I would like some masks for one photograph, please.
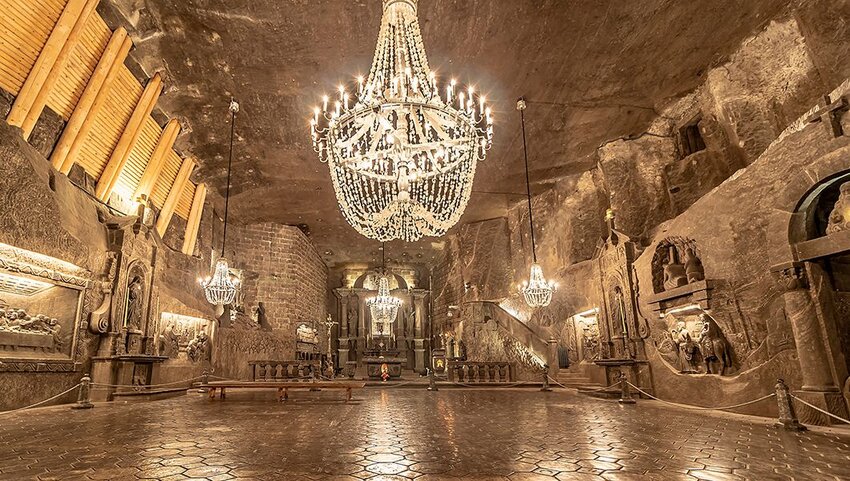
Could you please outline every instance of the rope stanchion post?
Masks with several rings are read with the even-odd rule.
[[[636,402],[632,396],[629,385],[628,378],[627,374],[621,370],[618,374],[618,377],[621,389],[620,392],[620,398],[618,402],[621,404],[636,404]]]
[[[427,370],[428,375],[429,385],[427,389],[429,391],[434,392],[438,391],[435,378],[434,372],[431,368],[426,368]]]
[[[549,383],[549,368],[548,364],[544,364],[543,369],[543,385],[541,389],[539,390],[542,392],[551,392],[552,390]]]
[[[804,431],[808,429],[799,422],[788,387],[785,383],[783,379],[778,379],[775,388],[775,392],[778,406],[779,418],[777,425],[789,431]]]
[[[78,401],[72,405],[72,409],[89,409],[94,407],[94,405],[91,401],[91,378],[89,374],[85,374],[82,378],[79,385]]]

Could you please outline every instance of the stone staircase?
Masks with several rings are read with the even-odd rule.
[[[580,392],[590,392],[602,389],[604,386],[594,382],[589,378],[580,373],[574,372],[565,369],[559,371],[556,377],[557,382],[567,387],[576,389]]]

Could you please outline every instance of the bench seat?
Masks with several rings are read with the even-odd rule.
[[[226,389],[277,389],[278,393],[278,400],[283,401],[288,399],[288,391],[294,389],[321,390],[325,389],[330,390],[336,389],[345,390],[347,396],[346,401],[352,400],[352,390],[365,388],[366,382],[340,381],[318,381],[314,382],[310,381],[212,381],[200,386],[209,390],[209,399],[215,399],[215,395],[217,390],[219,391],[219,398],[222,400],[226,398]]]

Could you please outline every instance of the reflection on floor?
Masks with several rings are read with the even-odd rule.
[[[225,402],[211,401],[198,394],[158,402],[98,405],[94,410],[78,411],[58,407],[5,416],[0,423],[0,480],[125,480],[144,479],[179,480],[194,478],[217,480],[440,480],[445,479],[510,480],[735,479],[846,479],[850,470],[850,432],[822,431],[790,434],[772,427],[771,421],[733,415],[694,413],[643,401],[633,407],[565,392],[542,393],[528,389],[413,390],[415,389],[369,389],[359,394],[360,400],[344,405],[335,393],[296,393],[288,403],[275,403],[273,392],[233,392]]]

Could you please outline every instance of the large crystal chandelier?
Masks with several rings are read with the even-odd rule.
[[[517,109],[521,114],[522,135],[527,193],[533,260],[530,271],[529,281],[523,283],[521,290],[527,304],[530,308],[547,307],[551,302],[553,293],[556,288],[556,284],[552,281],[547,282],[544,276],[542,268],[537,262],[532,206],[532,201],[530,191],[530,184],[524,116],[524,111],[527,107],[525,100],[521,98],[517,103]]]
[[[212,304],[218,306],[228,305],[234,302],[239,282],[238,278],[231,277],[229,266],[225,256],[229,203],[233,150],[235,116],[239,109],[239,104],[232,100],[229,108],[231,115],[231,121],[230,142],[227,175],[227,183],[225,201],[225,209],[221,255],[216,263],[213,275],[199,281],[204,290],[207,301]]]
[[[366,304],[369,309],[373,321],[378,323],[382,328],[395,321],[399,308],[402,303],[401,299],[391,296],[389,288],[389,277],[386,270],[385,261],[385,246],[382,245],[381,249],[382,253],[382,263],[381,274],[378,280],[378,296],[366,300]]]
[[[417,17],[417,0],[384,0],[382,22],[372,67],[367,80],[360,77],[348,87],[341,85],[334,99],[324,96],[321,107],[315,107],[311,124],[313,145],[321,160],[328,163],[334,189],[344,218],[362,235],[383,241],[398,239],[414,241],[424,236],[441,236],[459,220],[469,200],[477,162],[484,159],[492,139],[492,114],[483,97],[471,86],[464,89],[453,79],[440,89],[435,73],[428,66]]]

